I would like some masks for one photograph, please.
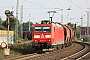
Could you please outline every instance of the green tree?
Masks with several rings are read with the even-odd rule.
[[[80,36],[80,27],[78,25],[76,28],[76,35],[78,39]]]
[[[2,25],[3,21],[0,17],[0,30],[5,30],[6,28]]]
[[[23,23],[23,31],[29,31],[29,21],[25,23]],[[30,32],[32,29],[33,23],[31,21],[30,24]],[[19,30],[20,32],[20,28],[19,26]]]
[[[0,25],[2,25],[2,21],[3,22],[1,18],[0,19]]]
[[[10,30],[14,30],[13,31],[15,30],[16,20],[17,20],[16,17],[13,16],[13,18],[10,18]],[[5,19],[7,20],[3,21],[2,25],[3,25],[6,29],[8,25],[7,22],[9,20]],[[18,21],[18,28],[20,26],[19,19]]]
[[[7,21],[5,21],[7,20],[3,21],[2,25],[7,29]]]
[[[69,23],[66,24],[71,27],[73,30],[74,28],[74,24],[73,24],[69,22]]]
[[[16,28],[15,27],[17,20],[14,16],[11,20],[10,18],[10,30],[15,30]],[[19,19],[18,21],[18,28],[20,26]]]
[[[75,24],[71,24],[70,22],[66,24],[71,27],[76,33],[76,37],[79,38],[80,36],[80,27],[79,26],[75,26]]]
[[[0,25],[0,30],[6,30],[6,28],[4,26]]]

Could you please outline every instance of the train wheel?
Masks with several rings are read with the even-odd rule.
[[[58,45],[58,49],[59,51],[62,47],[62,45]]]
[[[65,45],[65,49],[67,46],[67,42]]]
[[[53,50],[51,52],[55,51],[54,50],[54,48],[50,48]]]
[[[57,50],[59,50],[58,44],[56,47]]]
[[[48,52],[49,51],[53,52],[54,51],[54,47],[52,45],[51,48],[48,48]]]
[[[70,38],[68,36],[67,41],[68,41],[67,44],[67,48],[69,46],[70,42]]]
[[[61,46],[61,49],[65,48],[64,47],[63,43]]]
[[[42,54],[43,53],[43,49],[38,49],[37,52],[37,54]]]
[[[56,46],[53,46],[55,52],[57,50]]]

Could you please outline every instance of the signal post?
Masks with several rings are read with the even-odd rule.
[[[13,15],[13,12],[10,12],[8,9],[7,11],[6,9],[5,14],[7,17],[8,23],[7,21],[8,26],[8,30],[7,41],[7,48],[4,49],[4,55],[7,56],[9,55],[10,51],[10,49],[8,47],[9,35],[9,31],[10,21],[10,17],[12,13]]]

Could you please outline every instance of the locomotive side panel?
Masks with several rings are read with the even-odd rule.
[[[63,28],[56,27],[55,29],[54,40],[54,44],[58,45],[59,44],[64,44],[64,32]]]
[[[54,38],[55,40],[54,36],[55,32],[55,28],[53,27],[55,27],[52,23],[51,26],[51,45],[54,44]]]

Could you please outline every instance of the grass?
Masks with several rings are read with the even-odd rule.
[[[0,57],[4,56],[4,49],[0,49]]]
[[[34,52],[32,48],[31,44],[21,44],[17,45],[14,45],[9,47],[10,49],[10,55],[17,55],[15,56],[20,55],[29,54]],[[0,57],[3,57],[4,55],[4,49],[1,49],[0,47]]]
[[[83,42],[86,42],[90,44],[90,39],[86,37],[86,38],[83,39]],[[78,42],[82,42],[80,38],[76,38],[77,43]]]
[[[10,53],[12,55],[23,55],[21,53],[13,50],[11,50]]]
[[[10,50],[10,55],[23,55],[21,53],[13,50]],[[2,57],[6,54],[4,54],[4,49],[1,49],[0,47],[0,57]]]

